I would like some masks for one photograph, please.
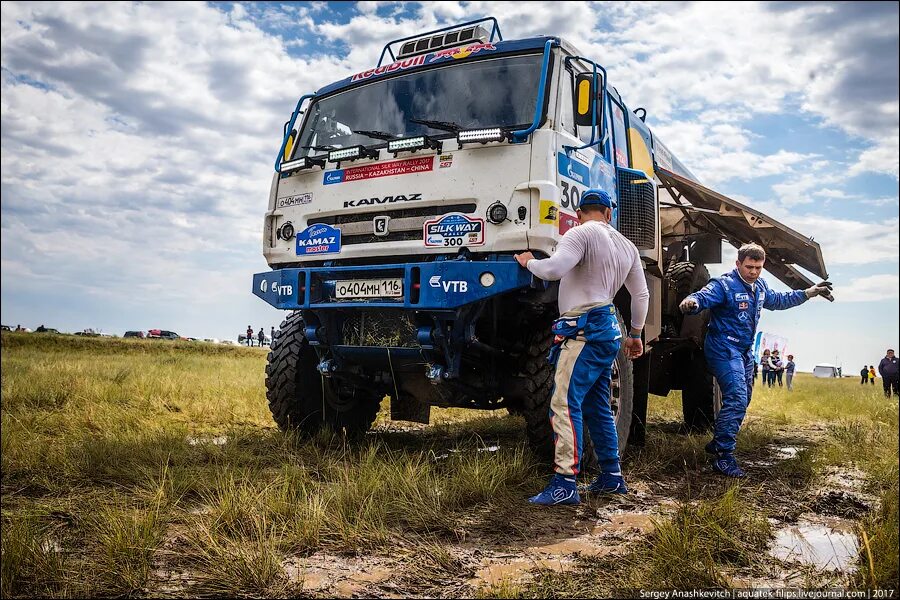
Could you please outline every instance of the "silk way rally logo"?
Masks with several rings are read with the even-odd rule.
[[[473,245],[480,245],[484,243],[484,221],[480,219],[474,219],[460,213],[450,213],[435,220],[426,221],[424,225],[424,235],[426,247],[459,247]]]

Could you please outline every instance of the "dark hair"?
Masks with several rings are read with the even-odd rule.
[[[889,349],[885,352],[894,352],[894,350],[893,349]]]
[[[748,243],[743,245],[742,245],[738,251],[738,262],[742,263],[747,258],[754,260],[765,260],[766,254],[762,246],[755,243]]]
[[[611,208],[604,205],[598,204],[589,204],[585,205],[579,205],[577,209],[582,212],[595,212],[600,213],[606,211],[607,209],[611,210]]]
[[[790,353],[787,357],[788,359],[792,359],[793,357],[792,353],[791,355]]]

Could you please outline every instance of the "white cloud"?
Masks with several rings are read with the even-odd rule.
[[[834,293],[835,299],[844,302],[876,302],[897,299],[900,295],[900,276],[888,274],[879,274],[866,277],[856,278],[844,285],[835,286]]]
[[[867,223],[864,214],[851,219],[799,213],[807,197],[838,198],[845,157],[823,147],[814,153],[787,146],[767,152],[754,150],[761,140],[756,117],[805,111],[869,142],[849,173],[897,173],[896,97],[883,95],[893,80],[883,68],[878,86],[852,77],[871,48],[860,33],[881,41],[888,35],[872,30],[868,15],[823,35],[814,28],[823,19],[864,9],[846,5],[790,5],[702,3],[554,3],[492,2],[396,4],[390,12],[406,7],[405,17],[381,17],[383,2],[370,2],[344,24],[322,2],[308,5],[165,3],[3,3],[2,31],[2,273],[4,297],[18,287],[91,296],[99,306],[138,304],[166,307],[174,315],[197,303],[210,312],[226,297],[266,307],[247,293],[250,273],[265,269],[260,247],[262,216],[283,121],[303,93],[373,65],[386,41],[481,14],[496,14],[508,39],[544,34],[561,35],[607,67],[612,81],[630,104],[647,106],[651,127],[708,184],[777,176],[777,196],[793,210],[771,204],[774,216],[821,241],[830,265],[897,261],[897,219]],[[848,188],[848,193],[877,208],[897,201]],[[292,58],[287,48],[316,43],[316,57]]]

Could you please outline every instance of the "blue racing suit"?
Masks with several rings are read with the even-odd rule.
[[[555,336],[548,360],[556,367],[550,407],[550,417],[554,435],[555,473],[565,476],[578,476],[582,452],[582,422],[586,423],[592,439],[601,471],[607,473],[620,472],[617,432],[610,404],[612,366],[620,347],[622,335],[615,308],[611,303],[603,303],[579,315],[567,313],[555,321],[552,330]]]
[[[697,302],[698,308],[693,313],[706,309],[710,310],[711,318],[705,341],[704,351],[708,365],[718,382],[722,392],[722,407],[715,422],[714,445],[718,453],[733,453],[737,434],[744,418],[752,393],[754,362],[752,346],[762,308],[773,310],[783,310],[800,305],[808,299],[805,292],[800,290],[781,293],[772,291],[762,278],[758,278],[753,287],[743,280],[736,269],[710,281],[704,288],[688,296]]]

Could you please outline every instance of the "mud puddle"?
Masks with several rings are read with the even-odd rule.
[[[787,562],[795,562],[825,571],[838,571],[848,573],[855,571],[855,562],[859,549],[858,543],[850,522],[842,519],[829,519],[823,522],[804,520],[776,532],[776,537],[769,554],[775,558]]]

